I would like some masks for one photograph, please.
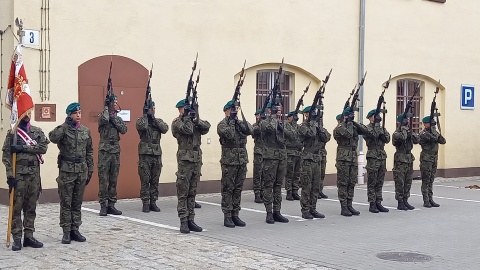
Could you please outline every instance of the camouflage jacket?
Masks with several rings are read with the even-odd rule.
[[[440,134],[439,134],[435,127],[431,127],[431,131],[425,129],[421,131],[419,144],[420,144],[422,149],[420,157],[420,161],[433,162],[437,161],[438,155],[438,144],[446,144],[446,139]]]
[[[138,145],[138,155],[149,155],[160,156],[162,155],[162,151],[160,143],[161,134],[165,134],[169,130],[169,126],[162,119],[158,118],[150,118],[145,114],[136,121],[136,128],[138,133],[140,137],[140,141]]]
[[[420,139],[418,134],[409,132],[409,128],[402,126],[400,130],[395,131],[392,136],[392,144],[396,147],[396,151],[394,157],[394,162],[412,163],[415,159],[411,152],[414,144],[418,144]]]
[[[294,121],[290,122],[286,121],[288,122],[285,122],[285,129],[289,131],[291,135],[292,136],[286,139],[286,143],[287,155],[300,156],[303,146],[300,136],[299,131],[299,125]]]
[[[92,140],[90,131],[86,126],[81,125],[77,128],[67,124],[68,123],[63,123],[50,132],[49,133],[49,137],[50,141],[56,144],[60,150],[57,162],[60,170],[66,172],[74,173],[89,172],[93,172],[94,168]]]
[[[219,136],[219,140],[222,147],[222,153],[220,163],[227,165],[243,165],[248,163],[248,157],[246,147],[247,137],[253,133],[253,128],[251,124],[246,121],[234,120],[229,120],[229,117],[225,117],[217,126],[217,132]]]
[[[40,164],[37,158],[36,154],[45,154],[47,150],[48,146],[50,142],[43,132],[39,127],[31,126],[27,133],[31,139],[36,141],[37,144],[32,146],[28,145],[17,135],[17,145],[23,145],[23,152],[16,155],[16,174],[36,174],[40,173]],[[2,160],[4,165],[5,165],[7,177],[14,177],[12,167],[12,158],[11,147],[13,136],[9,130],[6,136],[2,150]]]
[[[323,127],[321,127],[322,131],[323,132],[324,132],[326,137],[326,141],[320,141],[320,152],[322,156],[322,160],[325,160],[327,155],[326,147],[326,143],[330,141],[331,137],[331,134]]]
[[[366,131],[363,135],[367,145],[368,149],[366,156],[366,158],[372,158],[382,160],[384,160],[388,157],[384,149],[385,144],[390,143],[390,136],[389,132],[380,125],[380,123],[371,123],[366,126]]]
[[[105,151],[109,153],[120,153],[120,147],[119,143],[120,139],[119,133],[124,134],[127,132],[127,127],[123,120],[119,116],[115,115],[110,115],[109,112],[108,107],[105,107],[98,120],[98,131],[100,135],[99,151]]]
[[[334,138],[337,142],[337,153],[336,160],[338,161],[357,162],[357,157],[358,135],[364,134],[367,130],[365,126],[361,124],[354,122],[350,121],[346,123],[344,122],[339,123],[333,132]]]
[[[177,140],[178,146],[177,157],[177,161],[202,162],[202,152],[200,147],[201,143],[201,135],[204,135],[208,133],[211,125],[208,121],[203,120],[199,120],[196,124],[192,121],[190,117],[184,117],[180,116],[173,120],[172,125],[172,131],[173,135]]]
[[[283,123],[277,120],[275,115],[269,115],[265,120],[261,121],[260,126],[263,141],[264,145],[262,157],[265,159],[270,159],[283,160],[287,159],[287,155],[285,145],[285,138],[288,139],[292,134],[287,129],[283,129]]]
[[[259,123],[263,120],[259,120],[261,121],[257,123],[257,122],[253,124],[253,132],[252,136],[254,140],[254,154],[260,154],[260,156],[263,152],[263,148],[264,146],[262,137],[261,132],[260,124]]]
[[[330,139],[330,135],[323,127],[319,126],[317,122],[311,121],[305,121],[300,125],[299,132],[302,143],[303,141],[303,146],[302,159],[307,160],[311,160],[315,162],[320,162],[323,158],[321,150],[321,145],[326,143]]]

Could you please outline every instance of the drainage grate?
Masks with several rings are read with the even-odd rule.
[[[432,257],[428,255],[416,253],[406,252],[385,252],[381,253],[378,253],[377,256],[379,258],[385,260],[401,262],[426,262],[432,260]]]

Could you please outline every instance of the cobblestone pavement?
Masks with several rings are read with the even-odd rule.
[[[207,194],[197,196],[203,207],[197,210],[197,223],[207,229],[201,233],[179,234],[178,229],[179,223],[176,214],[176,197],[161,197],[158,203],[163,211],[159,213],[141,213],[141,201],[137,199],[119,201],[116,206],[125,213],[121,216],[98,217],[98,202],[84,202],[82,232],[87,238],[87,242],[64,245],[60,243],[62,234],[58,222],[59,204],[43,204],[38,206],[35,237],[46,245],[41,249],[24,248],[16,253],[5,247],[6,220],[8,208],[0,204],[0,269],[208,269],[454,269],[475,269],[480,249],[480,236],[476,231],[480,217],[480,190],[466,189],[467,185],[480,184],[480,176],[467,178],[447,179],[438,178],[435,183],[434,196],[441,205],[439,209],[428,209],[421,207],[420,182],[415,180],[412,189],[412,204],[418,208],[414,211],[395,211],[393,182],[386,183],[384,190],[384,204],[392,210],[386,214],[373,214],[368,212],[365,185],[359,185],[356,190],[354,206],[363,213],[358,217],[345,218],[340,216],[335,187],[325,187],[325,193],[331,198],[319,201],[318,209],[328,217],[322,220],[305,221],[300,218],[299,202],[282,201],[282,212],[290,218],[290,224],[266,225],[263,205],[253,203],[252,191],[244,191],[241,215],[248,227],[231,229],[223,227],[223,217],[219,206],[220,194]],[[377,254],[382,252],[408,252],[424,254],[432,260],[425,262],[405,262],[382,260]]]

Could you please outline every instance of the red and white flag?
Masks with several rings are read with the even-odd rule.
[[[16,48],[13,54],[10,72],[8,82],[8,88],[6,96],[6,107],[11,110],[11,117],[10,124],[12,130],[16,130],[19,123],[23,118],[25,116],[34,109],[34,104],[30,92],[28,81],[23,63],[22,52],[22,48],[20,43]]]

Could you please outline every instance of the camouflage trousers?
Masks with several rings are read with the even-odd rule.
[[[161,156],[157,155],[139,155],[138,169],[138,173],[140,177],[141,184],[140,195],[142,202],[146,203],[150,202],[154,202],[158,200],[158,190],[159,180],[161,173],[162,167]]]
[[[301,168],[301,187],[302,187],[300,203],[302,213],[307,213],[311,211],[316,209],[317,200],[319,196],[320,178],[321,180],[320,167],[320,163],[312,160],[303,160]]]
[[[393,174],[395,185],[395,199],[398,201],[408,199],[410,196],[410,191],[412,183],[413,163],[407,163],[395,161],[394,163]]]
[[[261,193],[263,189],[262,177],[262,173],[263,159],[261,154],[254,153],[253,170],[253,187],[254,193]]]
[[[287,158],[287,169],[285,181],[285,189],[288,191],[298,191],[300,184],[300,178],[301,162],[301,158],[300,156],[288,155]]]
[[[422,179],[421,191],[422,193],[424,202],[427,201],[432,200],[433,194],[433,184],[437,168],[437,161],[433,162],[421,161],[420,163],[420,167]]]
[[[282,197],[281,190],[282,184],[286,174],[287,160],[264,159],[263,163],[262,174],[262,178],[264,186],[264,189],[262,194],[265,207],[267,212],[279,212],[281,209],[281,205]]]
[[[86,172],[75,173],[60,171],[59,176],[56,180],[58,184],[58,191],[60,199],[60,225],[63,229],[63,232],[67,232],[77,230],[82,223],[81,216],[81,208],[86,182]]]
[[[222,210],[226,217],[237,216],[239,215],[241,200],[241,195],[245,178],[246,178],[247,168],[246,164],[244,165],[229,165],[221,164],[222,171],[221,186],[222,206]]]
[[[338,161],[336,162],[337,174],[337,179],[338,197],[340,202],[342,206],[346,206],[347,204],[352,202],[354,195],[354,189],[357,182],[358,166],[356,162]]]
[[[326,156],[323,156],[320,165],[320,177],[321,175],[319,186],[319,192],[321,192],[323,191],[325,175],[326,175],[326,165],[327,161],[326,160]]]
[[[178,215],[181,221],[190,220],[194,220],[195,213],[194,209],[195,203],[195,198],[197,191],[197,186],[200,179],[201,173],[201,167],[202,163],[200,162],[178,161],[178,170],[176,173],[177,178],[176,183],[178,204],[177,205],[177,209]]]
[[[117,183],[120,166],[120,153],[109,153],[105,151],[99,151],[98,156],[98,167],[99,187],[99,191],[98,195],[100,204],[108,204],[109,207],[115,204],[117,200]]]
[[[22,230],[23,228],[25,238],[31,238],[35,230],[34,223],[36,216],[36,208],[39,195],[40,181],[40,175],[38,174],[16,174],[17,185],[14,191],[14,199],[12,221],[12,228],[11,232],[14,239],[21,239],[22,235]],[[24,215],[23,226],[22,225],[22,210]]]
[[[384,159],[367,158],[367,163],[366,168],[368,176],[367,185],[367,192],[368,202],[379,202],[383,201],[382,192],[386,170],[386,160]]]

